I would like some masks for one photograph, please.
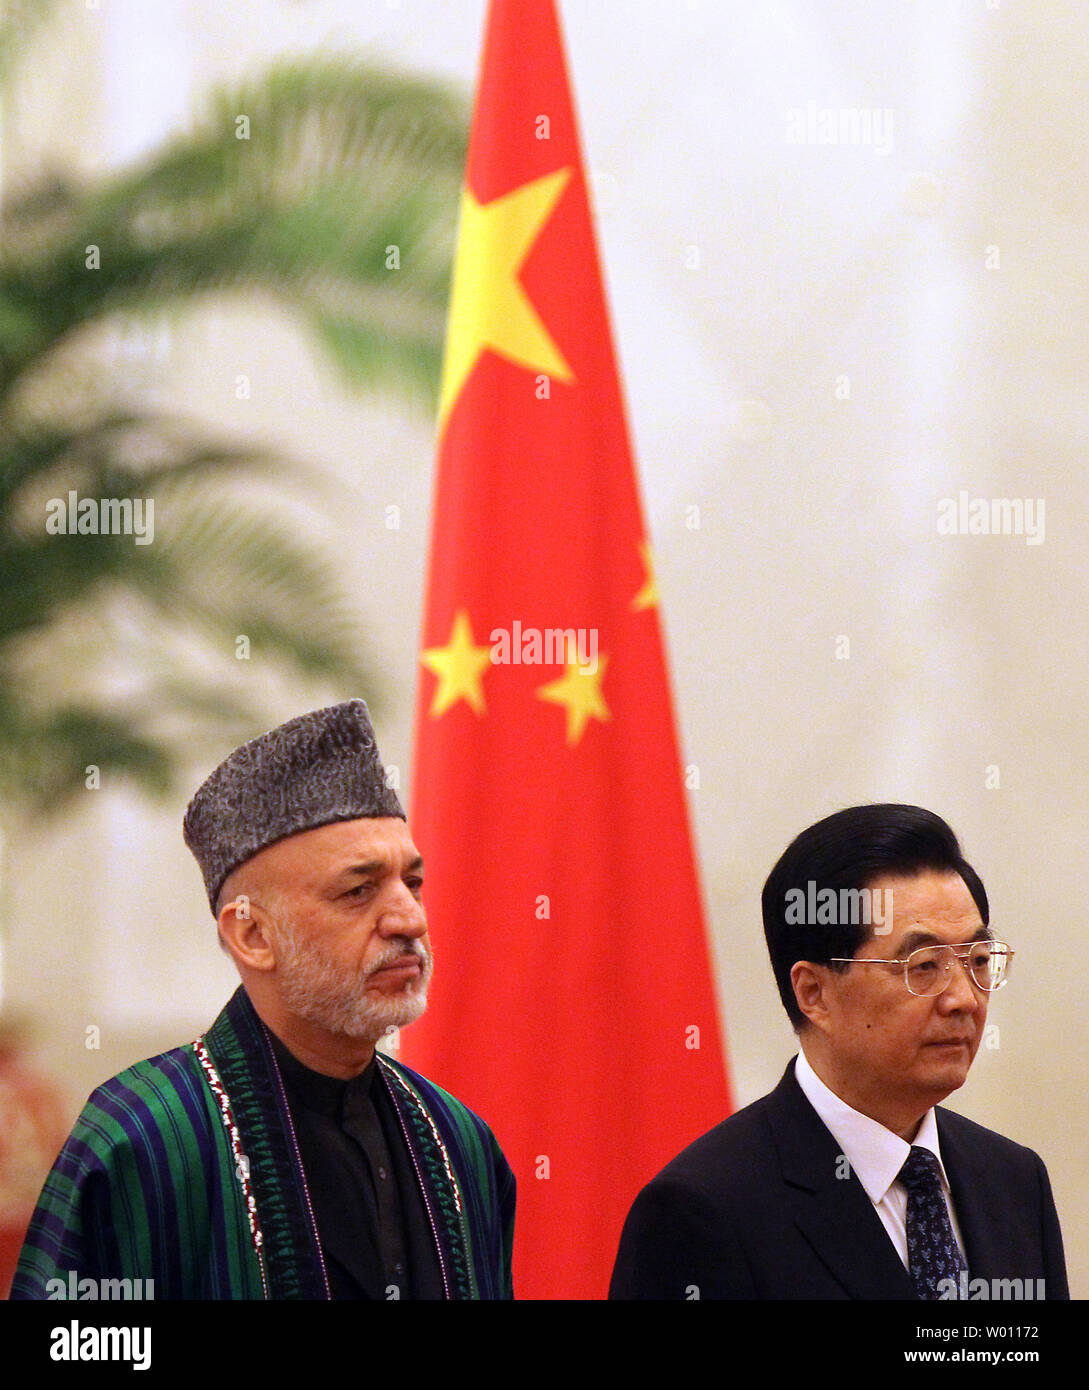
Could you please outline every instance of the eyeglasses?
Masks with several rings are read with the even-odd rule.
[[[903,965],[906,986],[911,993],[918,996],[933,996],[943,993],[952,981],[955,961],[959,959],[970,979],[982,992],[993,993],[1007,984],[1010,963],[1015,953],[1005,942],[985,940],[958,946],[939,945],[920,948],[910,953],[908,957],[889,960],[870,958],[829,958],[831,962],[851,964],[876,964]]]

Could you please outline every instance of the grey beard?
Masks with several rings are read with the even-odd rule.
[[[291,1012],[330,1033],[375,1042],[393,1030],[414,1022],[425,1011],[432,964],[430,953],[415,940],[401,945],[394,944],[368,968],[367,975],[361,976],[332,960],[312,943],[300,941],[291,927],[280,927],[281,1001]],[[421,961],[421,975],[412,988],[390,997],[373,997],[365,989],[370,974],[406,955],[413,955]]]

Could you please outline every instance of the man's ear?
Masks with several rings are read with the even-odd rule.
[[[220,940],[238,965],[244,965],[252,970],[265,971],[273,969],[276,963],[274,944],[274,930],[268,913],[259,905],[251,902],[247,894],[240,892],[222,906],[217,917]]]
[[[792,967],[790,977],[798,1008],[809,1023],[820,1029],[826,1029],[829,1019],[829,1003],[827,995],[829,984],[827,967],[809,961],[798,961]]]

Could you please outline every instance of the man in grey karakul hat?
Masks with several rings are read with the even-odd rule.
[[[56,1288],[129,1280],[155,1298],[377,1299],[509,1297],[515,1180],[488,1127],[466,1107],[405,1066],[375,1051],[375,1043],[423,1013],[432,963],[422,902],[423,863],[381,764],[366,704],[355,700],[297,717],[235,750],[201,785],[185,814],[184,835],[201,868],[221,940],[243,982],[210,1030],[196,1042],[133,1066],[94,1091],[51,1173],[28,1231],[13,1289],[14,1298],[67,1297]]]

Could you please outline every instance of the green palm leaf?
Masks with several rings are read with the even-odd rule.
[[[351,63],[276,68],[260,82],[218,95],[197,127],[140,168],[98,188],[81,190],[61,180],[30,190],[9,208],[2,222],[4,252],[0,250],[0,393],[77,327],[137,307],[145,311],[211,292],[255,288],[275,294],[296,311],[335,355],[353,384],[398,386],[430,404],[435,399],[458,196],[465,160],[465,111],[461,100],[434,85]],[[97,248],[98,269],[88,268],[89,248]]]
[[[241,738],[261,727],[260,700],[240,682],[235,643],[245,636],[260,684],[292,671],[329,696],[376,692],[358,635],[358,617],[321,554],[307,547],[275,498],[257,508],[236,487],[247,476],[299,478],[299,466],[167,417],[95,365],[85,345],[136,316],[178,313],[218,296],[269,295],[289,308],[353,386],[387,392],[430,409],[436,398],[455,221],[464,166],[468,114],[460,97],[443,86],[344,60],[289,65],[211,97],[195,124],[137,167],[91,185],[55,172],[7,196],[0,220],[0,792],[35,809],[53,809],[82,786],[88,765],[161,791],[196,738]],[[82,497],[153,498],[156,508],[155,543],[138,547],[131,536],[46,534],[45,504],[71,491]],[[0,24],[0,81],[24,37],[48,7],[10,3]],[[307,483],[311,502],[328,489],[316,467]]]

